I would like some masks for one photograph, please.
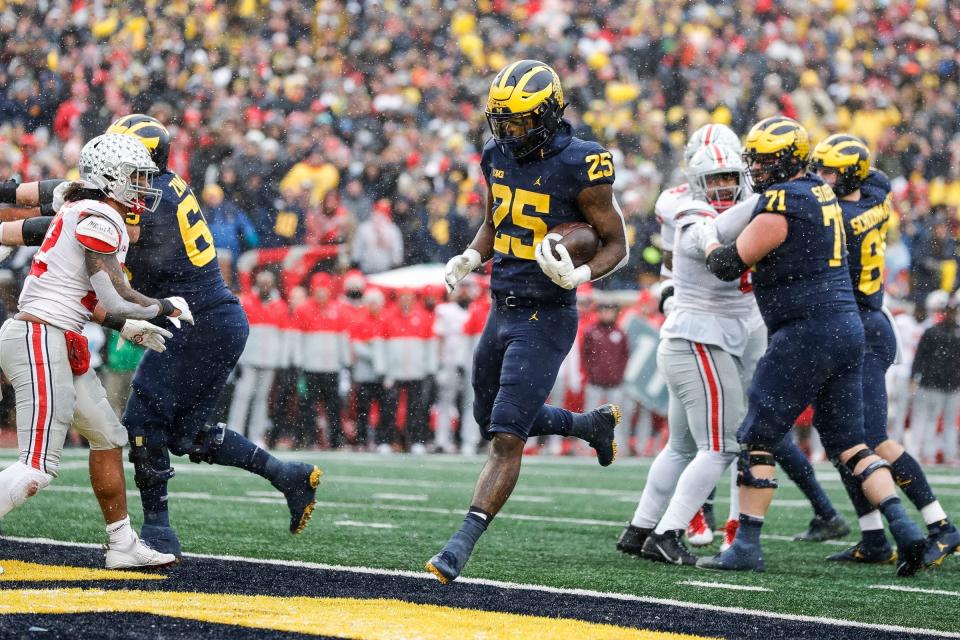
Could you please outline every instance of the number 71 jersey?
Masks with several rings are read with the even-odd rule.
[[[484,147],[481,160],[481,168],[492,193],[492,210],[495,233],[491,289],[494,294],[571,304],[575,301],[575,291],[568,291],[554,284],[540,269],[535,260],[534,251],[549,229],[566,222],[586,221],[577,203],[577,197],[583,189],[602,184],[613,184],[615,177],[611,154],[598,144],[572,137],[565,123],[538,157],[519,163],[509,154],[504,153],[491,138]]]
[[[161,200],[156,210],[139,215],[128,214],[127,223],[141,225],[140,241],[131,245],[126,264],[132,287],[144,294],[153,297],[182,296],[194,312],[235,298],[225,284],[218,264],[212,233],[208,227],[197,198],[186,182],[174,172],[163,171],[154,179],[153,187],[161,191]]]

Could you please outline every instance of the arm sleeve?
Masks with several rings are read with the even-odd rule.
[[[718,279],[728,282],[736,280],[749,268],[743,261],[739,254],[735,244],[728,244],[716,249],[707,257],[706,264],[708,268]]]
[[[50,225],[54,217],[44,216],[25,219],[23,222],[22,231],[23,242],[25,246],[39,246],[42,242]]]
[[[90,276],[90,282],[99,301],[108,313],[121,316],[127,318],[148,320],[156,317],[161,314],[161,307],[155,304],[147,306],[143,306],[126,300],[117,292],[108,274],[102,270]]]
[[[716,220],[716,225],[720,241],[726,243],[734,241],[748,224],[752,218],[753,213],[756,209],[760,196],[755,193],[743,201],[731,207],[718,216]]]

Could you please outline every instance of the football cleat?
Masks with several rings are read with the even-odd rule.
[[[605,404],[583,415],[592,421],[592,433],[585,439],[596,451],[599,464],[605,467],[613,463],[617,454],[617,444],[614,438],[614,430],[621,420],[621,412],[619,406],[615,404]]]
[[[287,462],[277,478],[271,484],[285,495],[290,514],[290,522],[289,529],[292,534],[298,534],[303,531],[310,519],[316,504],[315,495],[321,477],[323,472],[317,466],[307,463]]]
[[[640,557],[642,556],[642,547],[647,538],[651,533],[653,529],[642,528],[629,524],[622,532],[616,544],[616,549],[624,553]]]
[[[899,577],[908,577],[914,575],[917,571],[926,566],[933,566],[933,564],[939,564],[947,554],[943,553],[937,560],[938,552],[931,552],[929,558],[932,565],[926,565],[927,552],[936,548],[936,543],[927,539],[919,539],[907,544],[909,545],[899,547],[898,552],[898,559],[896,569],[896,575]]]
[[[727,521],[724,527],[723,540],[720,547],[721,552],[725,551],[732,545],[739,527],[739,521],[736,519],[732,519]]]
[[[140,539],[136,539],[129,549],[119,549],[113,548],[108,544],[104,546],[105,552],[105,565],[107,569],[119,569],[146,568],[157,569],[167,567],[177,563],[178,559],[174,554],[162,553],[149,547]]]
[[[140,539],[152,549],[165,554],[170,554],[178,558],[182,556],[181,547],[177,535],[172,527],[144,524],[141,529]]]
[[[960,553],[960,533],[954,525],[948,523],[946,526],[940,527],[938,531],[932,534],[928,537],[950,547],[952,553]]]
[[[641,557],[653,561],[684,566],[696,566],[698,558],[687,549],[682,540],[683,530],[678,529],[658,534],[654,532],[650,533],[643,545]]]
[[[828,520],[816,516],[811,520],[807,531],[794,537],[794,541],[817,542],[822,542],[828,540],[843,538],[849,534],[851,530],[845,519],[839,514]]]
[[[955,545],[950,541],[944,542],[937,536],[932,536],[927,538],[926,544],[923,555],[923,564],[924,568],[930,568],[941,565],[946,557],[950,555],[954,552]]]
[[[704,516],[704,511],[701,507],[694,516],[687,528],[686,533],[688,542],[694,547],[705,546],[712,544],[714,537],[714,533],[708,525]]]
[[[897,552],[889,545],[872,547],[866,545],[861,541],[844,550],[831,554],[826,557],[827,561],[849,562],[867,564],[892,564],[896,562],[897,558]]]
[[[465,563],[461,563],[455,554],[445,549],[431,558],[425,565],[425,569],[434,575],[442,585],[446,585],[455,580],[459,575]]]
[[[738,571],[751,570],[759,572],[765,571],[765,566],[761,546],[737,541],[726,550],[712,557],[702,557],[697,560],[697,567],[714,570],[733,570]]]

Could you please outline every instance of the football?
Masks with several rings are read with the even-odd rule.
[[[575,266],[580,266],[590,261],[597,252],[599,245],[599,236],[590,224],[583,222],[567,222],[550,229],[546,237],[552,241],[557,242],[566,248]]]

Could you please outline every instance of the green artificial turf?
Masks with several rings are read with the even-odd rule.
[[[960,557],[948,558],[943,567],[910,579],[896,579],[893,566],[842,566],[822,560],[842,546],[765,539],[765,574],[717,572],[655,564],[619,554],[613,547],[622,527],[633,514],[650,461],[626,460],[605,469],[585,459],[527,457],[514,497],[481,540],[463,576],[619,593],[754,609],[960,632],[960,617],[954,614],[960,599]],[[317,462],[325,471],[313,520],[302,536],[290,536],[285,503],[265,480],[241,471],[177,461],[177,476],[171,483],[171,516],[185,551],[418,571],[458,527],[472,496],[473,484],[484,460],[444,456],[380,456],[361,454],[277,454]],[[105,541],[99,511],[89,487],[83,451],[67,451],[63,469],[55,484],[3,519],[4,535],[99,543]],[[768,536],[792,536],[804,530],[812,514],[796,487],[783,479],[763,532]],[[960,472],[934,468],[930,480],[947,512],[960,513]],[[855,517],[832,467],[821,465],[817,469],[832,500],[854,527],[851,544],[857,534]],[[686,580],[757,586],[771,590],[766,592],[724,590],[677,584]],[[870,589],[870,585],[893,585],[953,592],[957,595],[912,593]],[[725,483],[719,488],[716,512],[721,523],[726,519],[729,488]],[[139,527],[141,507],[128,469],[131,517]],[[7,450],[0,458],[4,466],[15,457]],[[696,553],[716,553],[719,537],[712,547]]]

